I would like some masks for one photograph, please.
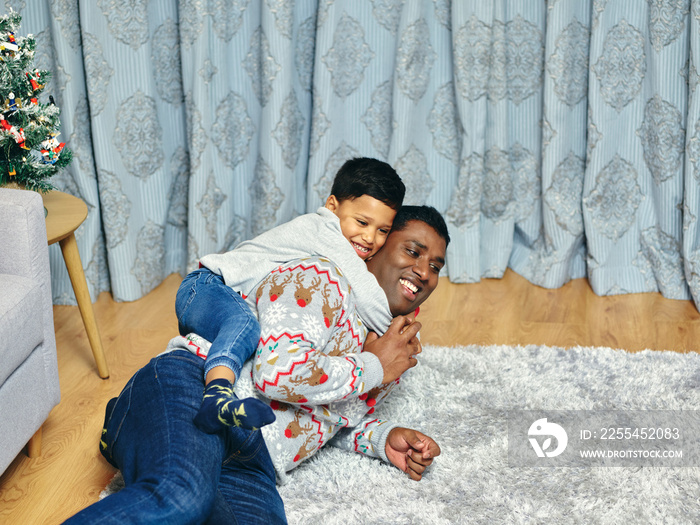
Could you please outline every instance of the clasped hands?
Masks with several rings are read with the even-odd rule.
[[[372,353],[377,356],[383,368],[383,384],[388,384],[396,380],[407,370],[417,364],[416,356],[423,350],[417,335],[421,327],[421,323],[416,321],[411,316],[396,316],[385,333],[379,338],[375,332],[370,332],[365,341],[363,351]]]

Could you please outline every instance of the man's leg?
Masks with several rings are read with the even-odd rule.
[[[107,459],[123,472],[125,488],[82,511],[66,523],[92,523],[188,523],[203,522],[211,513],[216,497],[222,459],[225,453],[223,434],[205,434],[194,426],[193,421],[201,402],[203,361],[198,357],[183,351],[176,351],[155,358],[132,378],[114,404],[110,403],[100,448]]]
[[[232,523],[270,525],[285,524],[286,520],[283,502],[277,490],[275,472],[266,446],[260,431],[250,431],[233,427],[230,431],[230,438],[239,445],[231,449],[234,453],[226,459],[221,471],[216,500],[206,524]],[[236,519],[231,521],[231,515]]]

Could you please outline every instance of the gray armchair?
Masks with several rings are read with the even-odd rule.
[[[0,188],[0,474],[4,471],[27,443],[30,457],[40,454],[41,428],[51,410],[60,400],[48,249],[43,205],[41,197],[37,192]]]

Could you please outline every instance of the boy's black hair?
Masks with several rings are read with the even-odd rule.
[[[421,221],[431,227],[445,240],[446,246],[449,245],[450,238],[446,224],[440,212],[431,206],[417,206],[407,205],[401,207],[398,211],[394,219],[392,227],[392,231],[400,231],[406,228],[407,223],[412,220]]]
[[[401,207],[405,193],[405,186],[396,171],[388,164],[375,158],[354,158],[345,162],[336,174],[331,191],[338,201],[351,200],[366,195],[375,198],[396,211]]]

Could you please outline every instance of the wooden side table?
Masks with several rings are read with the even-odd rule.
[[[45,207],[48,212],[46,218],[46,225],[48,244],[59,243],[84,324],[93,355],[98,369],[99,376],[104,379],[110,377],[99,332],[97,326],[85,276],[74,232],[85,220],[88,212],[87,205],[81,199],[63,192],[54,190],[42,195]]]

